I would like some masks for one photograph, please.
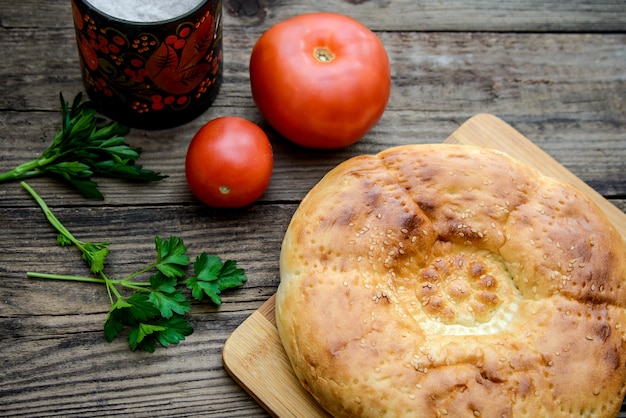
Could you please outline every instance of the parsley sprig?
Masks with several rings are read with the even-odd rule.
[[[52,212],[43,199],[25,182],[20,183],[28,191],[41,208],[49,222],[58,232],[57,241],[62,247],[73,246],[79,249],[91,272],[92,276],[75,276],[30,272],[26,273],[28,277],[37,278],[96,283],[105,285],[110,299],[111,305],[104,327],[104,336],[110,343],[124,331],[128,330],[128,343],[130,348],[153,352],[157,343],[164,347],[177,344],[194,331],[184,315],[191,310],[191,302],[183,292],[185,288],[190,289],[191,296],[196,300],[201,301],[206,297],[218,307],[223,302],[220,295],[223,290],[240,286],[247,280],[244,270],[236,267],[236,261],[230,260],[223,262],[219,257],[202,253],[198,255],[193,264],[194,274],[185,278],[185,272],[191,262],[182,239],[173,236],[165,240],[157,236],[154,238],[156,253],[155,259],[142,268],[121,279],[113,279],[106,276],[104,268],[110,242],[85,242],[78,239],[66,228]]]
[[[98,184],[90,178],[94,175],[113,177],[145,182],[156,181],[168,177],[157,172],[145,169],[135,163],[141,152],[141,148],[133,148],[125,143],[125,135],[129,132],[129,128],[116,122],[110,122],[104,125],[98,124],[98,117],[91,101],[82,101],[82,94],[78,93],[70,106],[60,93],[62,116],[62,128],[55,135],[52,142],[38,158],[25,162],[10,170],[0,174],[0,182],[12,180],[21,180],[49,174],[62,178],[85,196],[102,200],[104,197],[98,188]]]

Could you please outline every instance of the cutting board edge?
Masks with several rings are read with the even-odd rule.
[[[250,386],[246,377],[238,370],[231,366],[230,356],[237,356],[231,349],[231,345],[239,338],[239,334],[244,332],[246,326],[258,316],[260,320],[266,320],[271,326],[275,326],[270,321],[267,313],[270,309],[273,313],[274,307],[275,293],[256,311],[251,314],[227,339],[222,350],[222,360],[225,369],[231,378],[241,387],[269,414],[274,417],[278,417],[270,406],[259,396],[255,392]]]
[[[274,319],[275,293],[236,329],[226,341],[222,353],[222,359],[226,370],[236,383],[240,385],[255,401],[273,417],[296,417],[301,416],[325,418],[329,416],[326,412],[300,384],[292,369],[286,354],[283,350]],[[255,360],[259,365],[267,364],[264,370],[271,372],[272,367],[267,365],[269,358],[276,363],[271,365],[283,370],[280,381],[276,382],[269,374],[264,375],[270,382],[274,380],[273,388],[282,388],[284,392],[280,394],[270,391],[263,396],[256,392],[255,388],[259,383],[249,367]],[[246,340],[246,332],[248,328],[254,329],[256,341],[262,349],[257,353],[245,356],[238,356],[233,345]],[[268,387],[267,382],[262,382],[258,388],[261,393]],[[240,369],[236,370],[234,364],[241,365]],[[269,352],[271,355],[262,355]]]

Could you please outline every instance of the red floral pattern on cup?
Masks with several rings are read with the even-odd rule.
[[[181,110],[211,91],[211,86],[217,82],[222,60],[220,21],[221,17],[221,3],[213,10],[176,25],[174,33],[161,33],[158,29],[150,30],[150,25],[143,26],[134,36],[123,33],[112,24],[101,26],[89,10],[82,11],[72,0],[72,8],[76,31],[78,48],[83,66],[85,83],[98,93],[124,102],[130,110],[138,114],[161,111],[165,109]]]

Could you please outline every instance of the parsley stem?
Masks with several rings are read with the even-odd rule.
[[[82,94],[78,93],[71,106],[60,94],[62,114],[62,129],[57,131],[48,147],[36,158],[20,164],[8,171],[0,173],[0,182],[12,180],[22,180],[44,175],[56,176],[75,188],[83,196],[102,200],[104,198],[92,176],[97,175],[139,181],[159,181],[167,176],[154,171],[145,169],[135,163],[142,151],[138,148],[134,148],[125,142],[125,135],[129,132],[129,128],[116,122],[101,124],[95,108],[91,102],[82,102]]]
[[[41,173],[40,167],[42,166],[41,159],[35,159],[30,161],[23,163],[17,166],[13,169],[0,174],[0,182],[11,180],[32,178],[40,175]]]
[[[83,251],[83,243],[75,238],[63,225],[53,213],[45,202],[27,183],[22,181],[20,184],[28,191],[38,204],[41,208],[49,222],[57,231],[66,237],[80,249]]]
[[[152,285],[148,282],[134,282],[131,284],[122,282],[121,285],[127,288],[136,290],[147,291],[146,287],[147,288],[151,286]],[[120,282],[118,281],[117,281],[115,282]]]
[[[148,266],[138,271],[131,274],[123,279],[119,280],[120,284],[124,285],[124,286],[128,285],[125,283],[129,282],[135,278],[156,268],[157,264],[155,263],[153,264]],[[136,282],[135,282],[135,284],[140,284]]]
[[[150,282],[136,282],[128,283],[127,279],[117,280],[113,279],[82,276],[65,275],[57,274],[33,272],[26,272],[27,277],[36,278],[40,278],[60,280],[71,281],[90,282],[88,283],[108,284],[113,290],[117,284],[131,289],[140,290],[145,290],[145,288],[150,286]]]
[[[120,292],[117,290],[116,285],[121,285],[127,288],[136,290],[147,291],[146,287],[150,287],[150,283],[146,282],[134,282],[131,284],[123,280],[115,280],[104,277],[101,278],[82,276],[65,275],[33,272],[27,272],[26,276],[32,278],[51,279],[55,280],[85,282],[90,283],[105,284],[111,300],[113,299],[113,295],[118,299],[124,299]]]
[[[112,287],[115,292],[117,298],[117,291],[114,286],[112,286],[107,283],[106,288],[109,299],[112,305],[114,304],[114,301],[112,293]]]
[[[96,283],[105,284],[108,279],[91,277],[81,276],[64,275],[44,273],[32,272],[26,272],[27,277],[36,278],[50,279],[68,281],[74,281]]]
[[[123,297],[116,287],[114,282],[115,280],[108,279],[104,273],[100,271],[100,275],[103,279],[106,286],[109,297],[112,304],[114,303],[111,293],[115,296],[116,300],[121,300],[125,299]]]

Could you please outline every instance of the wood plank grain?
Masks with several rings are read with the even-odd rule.
[[[4,359],[11,358],[15,364],[3,363],[3,371],[0,377],[0,417],[31,416],[103,417],[112,415],[145,417],[156,416],[200,416],[239,417],[262,416],[263,410],[223,371],[220,354],[226,336],[224,328],[194,333],[178,346],[156,353],[130,353],[124,340],[110,344],[105,342],[99,332],[76,332],[43,339],[24,338],[3,340],[0,344]],[[210,317],[191,317],[195,326],[212,322]]]
[[[406,0],[366,1],[353,0],[342,2],[331,0],[317,0],[314,6],[293,0],[275,2],[259,0],[228,0],[223,3],[227,14],[226,23],[235,26],[270,25],[297,14],[318,10],[342,13],[355,17],[374,30],[387,31],[487,31],[544,32],[548,31],[563,32],[582,31],[586,32],[603,31],[623,31],[626,21],[626,7],[623,2],[616,0],[604,1],[600,3],[587,0],[571,0],[566,2],[557,0],[542,1],[524,0],[513,2],[506,2],[494,0],[451,0],[443,2],[435,0],[418,1]]]
[[[461,124],[456,117],[452,119],[425,116],[417,112],[387,112],[383,120],[362,141],[347,149],[330,152],[322,152],[301,149],[286,142],[269,130],[275,157],[275,164],[271,184],[260,202],[265,203],[287,202],[296,204],[326,172],[340,162],[355,155],[374,153],[393,145],[436,142],[438,138],[444,138]],[[132,205],[143,206],[160,204],[169,205],[194,205],[198,203],[187,187],[183,170],[185,150],[196,126],[195,123],[172,132],[132,132],[127,142],[144,150],[139,161],[145,167],[166,173],[170,177],[160,182],[147,184],[100,178],[96,178],[105,197],[105,202],[85,199],[56,179],[33,179],[28,182],[38,189],[52,206],[86,206],[90,207]],[[600,122],[583,125],[573,120],[561,123],[524,121],[515,118],[511,125],[521,130],[550,155],[605,197],[622,208],[626,192],[626,146],[626,123],[623,131],[620,124],[608,126]],[[36,155],[45,147],[50,139],[49,132],[56,128],[58,115],[50,113],[34,114],[28,123],[23,112],[15,112],[16,117],[8,119],[0,112],[0,127],[4,121],[7,131],[0,145],[0,170],[6,170]],[[0,207],[31,207],[33,202],[17,182],[0,184]],[[231,113],[245,115],[242,111]],[[594,137],[595,142],[587,139]]]
[[[389,110],[414,109],[434,115],[448,111],[448,116],[462,112],[461,117],[469,117],[482,108],[484,112],[514,115],[542,111],[556,119],[562,119],[575,108],[581,121],[592,120],[586,113],[608,112],[618,120],[623,119],[623,98],[625,76],[622,70],[624,62],[623,51],[626,44],[626,34],[569,34],[465,33],[384,32],[379,34],[390,56],[393,84]],[[0,62],[0,75],[4,81],[0,86],[2,108],[20,111],[39,110],[57,111],[59,90],[70,96],[82,88],[73,29],[50,29],[47,34],[34,29],[22,29],[0,32],[0,49],[13,51],[15,59]],[[248,64],[250,52],[259,34],[233,30],[224,32],[225,68],[223,85],[214,107],[254,107],[249,87]],[[42,66],[59,70],[41,73]]]
[[[255,313],[233,332],[226,342],[223,353],[225,367],[235,380],[245,388],[270,414],[281,417],[294,415],[290,411],[307,409],[307,417],[325,417],[325,412],[316,410],[309,395],[296,380],[287,358],[276,329],[274,315],[275,297],[273,296]],[[561,179],[578,187],[604,210],[609,211],[614,224],[626,239],[626,215],[606,201],[567,170],[506,123],[492,115],[483,114],[474,116],[448,137],[445,142],[484,146],[502,151],[531,165],[546,175]],[[258,382],[258,376],[264,376],[263,383]]]
[[[626,23],[626,7],[621,0],[605,0],[601,2],[588,0],[550,1],[521,0],[513,2],[505,2],[497,0],[451,0],[443,2],[436,0],[423,0],[417,3],[413,0],[361,1],[351,1],[319,0],[314,3],[305,3],[295,0],[284,0],[279,2],[263,0],[224,0],[225,24],[234,27],[267,26],[294,15],[315,10],[333,11],[350,15],[363,21],[376,30],[427,31],[453,30],[458,31],[542,31],[569,31],[602,32],[623,30]],[[2,19],[2,26],[7,28],[49,26],[54,27],[71,26],[71,13],[68,0],[48,0],[42,3],[35,0],[25,0],[18,2],[0,2],[0,15]]]
[[[269,134],[276,152],[275,178],[264,200],[297,201],[332,166],[354,155],[377,152],[391,145],[433,142],[457,128],[464,120],[477,113],[490,112],[507,121],[604,196],[619,198],[626,196],[626,110],[626,74],[623,70],[626,35],[414,33],[381,33],[388,48],[393,68],[392,93],[387,110],[378,124],[360,142],[346,149],[333,152],[317,152],[292,146],[267,125],[254,106],[248,84],[247,60],[254,38],[243,32],[225,37],[226,61],[225,82],[215,105],[197,120],[177,129],[161,131],[133,131],[129,136],[129,143],[143,148],[142,163],[147,167],[160,170],[172,176],[160,187],[119,187],[119,182],[102,182],[112,205],[120,202],[163,203],[194,202],[185,185],[182,167],[187,144],[202,123],[217,116],[234,115],[245,117],[261,125]],[[63,29],[46,36],[35,30],[25,34],[17,30],[0,36],[0,49],[15,50],[17,62],[0,61],[0,77],[7,82],[0,83],[0,117],[3,139],[0,143],[0,170],[6,170],[42,150],[59,126],[58,95],[60,89],[69,96],[81,89],[72,30]],[[1,185],[0,190],[8,202],[19,204],[21,197],[20,189]],[[40,63],[59,70],[45,74],[39,73]],[[55,188],[55,194],[71,200],[62,188]]]
[[[194,303],[188,318],[196,331],[178,346],[158,350],[153,354],[130,351],[123,337],[111,343],[105,341],[102,328],[110,303],[104,288],[98,285],[30,279],[24,273],[33,271],[67,274],[87,274],[86,268],[76,249],[63,249],[56,245],[55,234],[38,207],[0,209],[3,238],[0,242],[0,328],[1,332],[0,417],[31,416],[183,416],[248,417],[266,414],[228,375],[223,368],[221,353],[226,337],[275,292],[278,280],[277,258],[284,229],[291,218],[293,205],[264,205],[233,212],[216,211],[199,206],[74,208],[54,207],[55,214],[79,239],[112,241],[106,271],[113,278],[118,278],[135,270],[154,258],[153,235],[183,237],[192,258],[202,251],[238,260],[238,265],[246,270],[248,281],[242,288],[223,292],[223,305],[217,308],[207,303]]]
[[[102,202],[83,199],[52,178],[31,181],[65,223],[82,237],[114,241],[109,273],[115,275],[130,271],[139,260],[152,256],[154,234],[183,236],[192,253],[207,250],[237,259],[250,275],[245,287],[225,294],[225,302],[219,309],[195,303],[190,318],[197,331],[179,346],[152,354],[128,352],[125,341],[105,343],[101,327],[107,310],[108,296],[96,286],[26,279],[26,270],[84,273],[84,263],[69,250],[56,247],[53,233],[33,201],[16,183],[0,184],[0,275],[0,329],[1,333],[0,416],[193,416],[234,417],[267,416],[263,409],[224,370],[221,350],[227,338],[252,313],[273,320],[273,305],[262,305],[275,292],[279,279],[277,261],[283,232],[300,199],[333,166],[354,155],[377,152],[395,144],[439,142],[475,113],[489,112],[503,119],[626,213],[626,81],[624,49],[626,45],[626,3],[622,0],[563,0],[503,2],[499,0],[372,0],[368,1],[224,0],[225,80],[216,104],[197,120],[173,130],[131,132],[129,142],[144,149],[140,163],[171,175],[164,182],[148,185],[98,179],[107,198]],[[314,10],[327,10],[350,14],[375,30],[388,49],[393,69],[393,87],[388,109],[380,123],[355,146],[332,152],[320,152],[298,148],[281,138],[258,114],[249,90],[248,61],[253,44],[263,31],[284,18]],[[0,1],[0,97],[0,171],[34,156],[50,141],[59,124],[58,92],[69,97],[82,89],[69,0]],[[269,133],[277,161],[269,191],[254,207],[236,211],[220,211],[203,207],[188,191],[182,170],[186,146],[201,124],[214,117],[232,114],[249,118]]]

